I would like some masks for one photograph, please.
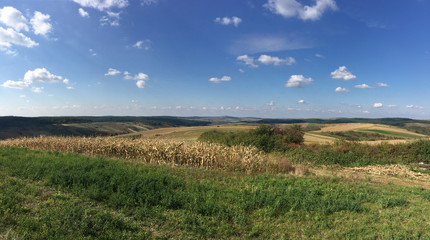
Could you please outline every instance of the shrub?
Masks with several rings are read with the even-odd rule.
[[[264,152],[273,152],[275,151],[282,152],[288,149],[291,144],[302,144],[304,141],[304,133],[300,125],[293,125],[286,128],[272,127],[268,125],[261,125],[257,128],[246,132],[222,132],[215,130],[209,131],[204,133],[199,137],[199,141],[214,143],[218,143],[230,146],[242,145],[249,146],[253,146]]]

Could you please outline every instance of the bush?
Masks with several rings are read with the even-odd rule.
[[[260,150],[266,152],[273,152],[275,151],[282,152],[288,149],[290,145],[294,144],[298,145],[304,143],[304,133],[300,125],[293,125],[286,128],[272,127],[268,125],[261,125],[257,128],[246,132],[223,132],[215,130],[209,131],[204,133],[199,137],[199,141],[224,144],[228,146],[243,145],[256,147]]]

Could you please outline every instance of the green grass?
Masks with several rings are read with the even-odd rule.
[[[382,186],[346,181],[336,177],[329,178],[312,176],[303,178],[278,175],[256,175],[199,169],[176,168],[165,166],[155,166],[98,158],[90,158],[77,155],[12,148],[0,148],[0,238],[13,237],[27,239],[198,239],[206,238],[225,239],[407,239],[430,239],[430,190],[387,185]]]
[[[421,138],[423,137],[417,135],[405,133],[390,131],[381,130],[377,129],[363,129],[360,131],[372,132],[382,134],[384,135],[397,137],[404,138],[410,138],[414,139]]]

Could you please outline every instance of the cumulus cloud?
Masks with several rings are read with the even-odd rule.
[[[296,103],[303,104],[306,102],[302,99],[300,100]]]
[[[131,76],[129,72],[125,71],[124,74],[124,79],[129,80],[137,80],[142,81],[150,79],[148,75],[143,73],[139,73],[133,76],[132,75]]]
[[[31,84],[31,83],[23,81],[17,81],[7,80],[6,82],[2,84],[2,86],[7,88],[22,89],[30,88]]]
[[[349,80],[354,79],[357,77],[347,70],[346,66],[341,66],[336,70],[331,73],[332,78],[334,79],[338,79]]]
[[[267,55],[260,55],[260,57],[258,59],[259,62],[263,64],[269,65],[272,64],[276,66],[283,65],[291,65],[297,62],[296,61],[293,57],[288,57],[284,59],[282,59],[278,57],[275,56],[275,57]]]
[[[217,17],[214,21],[217,23],[224,25],[234,25],[236,28],[242,21],[242,19],[238,17],[234,16],[232,17],[222,17],[224,18]]]
[[[100,18],[100,22],[102,26],[110,24],[108,25],[112,26],[119,26],[120,24],[119,25],[120,16],[120,12],[114,13],[116,12],[107,11],[106,14],[108,15],[103,16]]]
[[[7,26],[12,28],[19,32],[19,31],[23,30],[25,31],[29,31],[29,28],[27,24],[27,20],[20,11],[10,6],[6,6],[1,9],[0,10],[0,23],[2,23]]]
[[[136,86],[139,88],[145,88],[146,86],[146,84],[144,80],[139,80],[136,82]]]
[[[15,81],[9,80],[2,84],[1,86],[8,88],[21,89],[30,89],[34,92],[36,93],[40,93],[43,89],[43,87],[35,87],[31,85],[34,83],[56,83],[63,82],[64,84],[68,84],[69,82],[68,78],[64,78],[61,76],[55,75],[49,72],[47,69],[43,68],[35,68],[37,69],[27,71],[24,76],[24,77],[23,81]]]
[[[128,6],[128,0],[72,0],[76,3],[77,3],[83,7],[89,7],[97,9],[100,11],[101,11],[112,8],[123,8]]]
[[[112,76],[116,75],[121,74],[121,71],[118,70],[113,68],[109,68],[107,73],[103,74],[106,76]]]
[[[139,40],[141,41],[138,41],[132,46],[139,49],[149,50],[150,49],[151,41],[149,40]]]
[[[12,28],[9,28],[5,29],[1,27],[0,28],[0,46],[2,46],[8,48],[12,46],[12,45],[23,46],[29,48],[31,48],[38,45],[39,44],[35,42],[31,39],[23,34],[16,31]]]
[[[249,67],[256,68],[259,66],[254,63],[254,58],[249,56],[246,54],[244,55],[239,56],[235,59],[238,61],[242,61],[245,64],[249,66]]]
[[[374,88],[366,84],[362,84],[360,85],[356,85],[353,87],[363,89],[367,89]]]
[[[382,108],[383,106],[383,104],[381,103],[374,103],[373,106],[375,108]]]
[[[230,81],[233,79],[229,76],[224,76],[220,78],[214,77],[210,78],[209,81],[215,83],[219,83],[223,82]]]
[[[89,13],[83,9],[81,8],[79,8],[78,11],[81,17],[88,18],[89,18]]]
[[[36,35],[45,35],[51,31],[52,27],[53,26],[49,23],[50,19],[50,15],[41,13],[42,12],[36,11],[35,10],[33,18],[30,21],[31,24]]]
[[[335,92],[349,92],[349,89],[340,87],[337,87],[335,90]]]
[[[24,76],[24,81],[32,83],[56,83],[60,82],[69,83],[69,79],[64,79],[63,77],[52,74],[46,69],[44,68],[36,68],[35,70],[31,71],[32,70],[27,71],[25,75]]]
[[[301,88],[305,86],[306,85],[313,83],[313,82],[312,78],[306,78],[302,75],[291,75],[290,79],[286,82],[285,86],[288,87],[297,88]]]
[[[136,86],[139,88],[146,88],[146,81],[149,80],[149,76],[146,74],[140,72],[134,75],[130,74],[128,71],[124,71],[123,73],[124,75],[124,79],[127,80],[135,80],[136,82]],[[121,72],[115,69],[112,69],[112,73],[116,73],[112,75],[115,75],[120,74]]]
[[[378,87],[388,87],[388,84],[379,82],[377,83],[376,83]]]
[[[333,10],[333,11],[338,9],[335,0],[315,0],[315,5],[311,6],[306,5],[304,6],[296,0],[268,0],[267,4],[262,5],[272,12],[276,14],[282,15],[283,17],[288,18],[297,17],[305,21],[310,20],[314,21],[320,19],[325,11],[329,10]]]

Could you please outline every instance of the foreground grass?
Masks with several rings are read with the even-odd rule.
[[[347,238],[370,239],[430,239],[430,191],[424,189],[343,181],[339,178],[308,177],[302,178],[277,175],[252,175],[222,171],[149,165],[53,152],[45,152],[14,148],[0,148],[0,227],[0,238],[49,239],[180,239],[211,238],[222,239],[241,238],[287,238],[332,239]]]

